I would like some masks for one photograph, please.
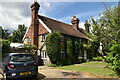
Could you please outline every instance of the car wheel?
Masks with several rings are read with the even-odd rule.
[[[38,75],[35,75],[31,78],[36,79],[37,79]]]
[[[5,71],[3,74],[3,80],[10,80],[9,77],[8,79]]]

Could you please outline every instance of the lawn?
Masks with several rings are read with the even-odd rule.
[[[73,71],[77,71],[77,72],[87,72],[87,73],[91,73],[91,74],[98,74],[99,75],[111,76],[111,75],[113,72],[110,68],[105,68],[105,67],[103,67],[103,66],[106,66],[108,64],[104,62],[87,62],[87,63],[77,64],[77,65],[60,66],[60,67],[58,67],[59,69],[64,69],[64,70],[73,70]],[[101,67],[102,66],[102,67]]]
[[[97,61],[92,62],[94,61],[90,62],[83,63],[80,65],[91,65],[100,66],[104,66],[108,65],[108,63],[100,61],[99,62]]]

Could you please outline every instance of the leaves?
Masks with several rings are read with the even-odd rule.
[[[8,53],[10,49],[10,41],[9,40],[1,39],[0,40],[0,47],[2,47],[2,53],[3,57],[6,53]]]
[[[13,34],[12,36],[13,40],[11,41],[15,42],[22,43],[22,40],[25,34],[27,28],[23,25],[18,25],[18,29],[13,31],[12,35]]]
[[[46,38],[45,45],[46,43],[46,49],[47,53],[50,58],[51,62],[54,64],[60,65],[60,61],[59,58],[61,57],[60,54],[60,42],[61,34],[58,32],[54,32],[49,34],[48,35]]]
[[[101,44],[102,42],[103,48],[106,52],[106,49],[108,52],[108,49],[112,46],[112,42],[113,40],[117,42],[120,42],[120,36],[119,38],[120,30],[120,25],[117,24],[119,24],[118,19],[119,18],[120,18],[119,16],[118,18],[118,14],[119,10],[118,12],[118,6],[113,7],[115,8],[109,8],[105,10],[107,11],[105,11],[100,15],[99,19],[95,20],[94,19],[94,18],[91,19],[92,23],[92,27],[91,30],[92,28],[92,33],[96,38],[96,40],[100,42]]]

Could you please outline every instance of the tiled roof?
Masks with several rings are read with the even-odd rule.
[[[60,32],[60,33],[72,36],[79,37],[87,39],[89,39],[89,38],[85,32],[83,31],[85,30],[80,29],[78,30],[72,27],[72,25],[61,22],[47,17],[39,15],[39,17],[43,22],[50,30]]]

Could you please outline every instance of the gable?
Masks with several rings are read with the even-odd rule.
[[[38,35],[45,34],[45,33],[49,33],[44,26],[40,23],[39,24],[39,30]]]

